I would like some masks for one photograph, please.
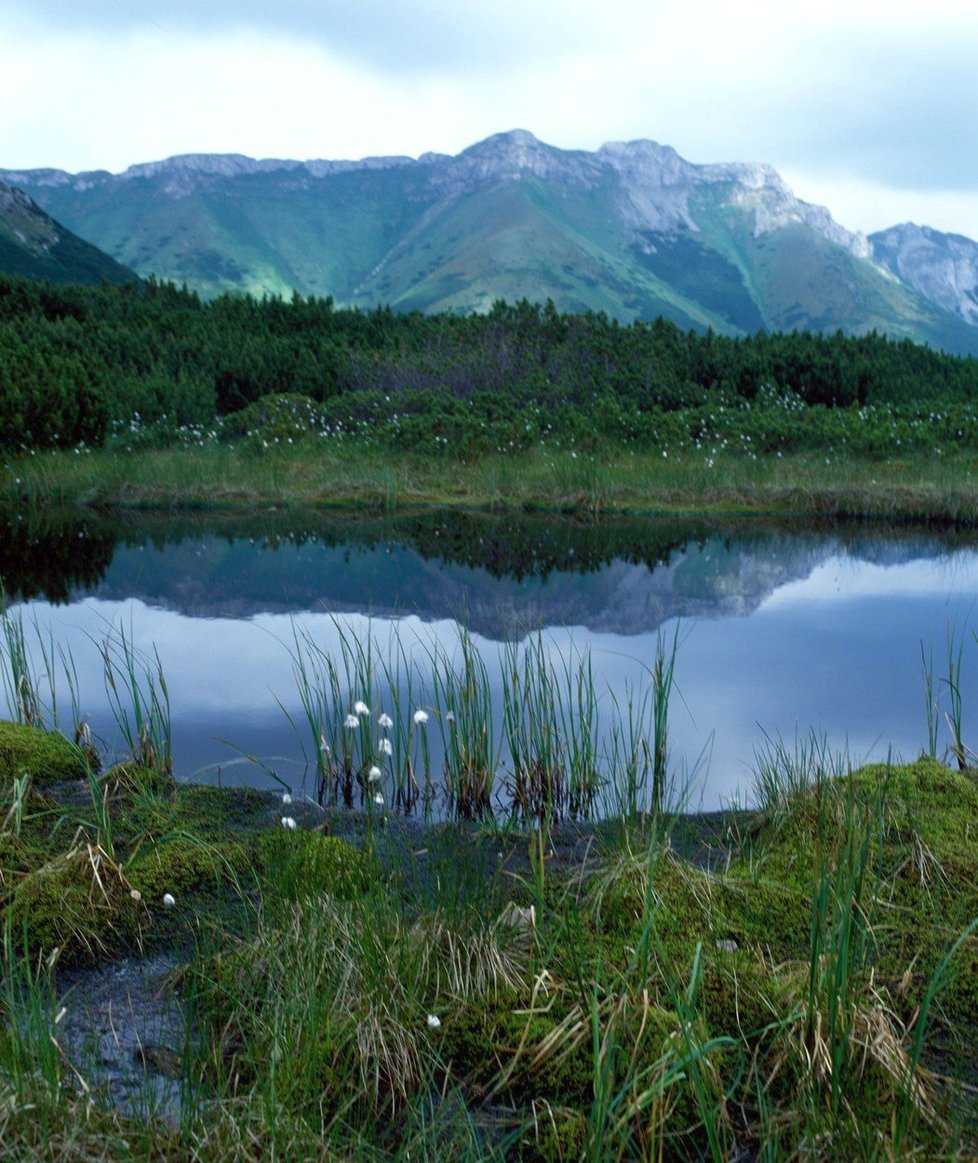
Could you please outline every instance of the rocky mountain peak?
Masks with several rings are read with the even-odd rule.
[[[626,142],[609,142],[602,145],[597,152],[598,157],[620,172],[641,172],[658,184],[675,184],[689,181],[693,167],[672,148],[648,139],[637,139]]]
[[[58,241],[60,236],[56,225],[26,193],[0,181],[0,235],[7,235],[33,253],[45,253]]]
[[[954,312],[973,325],[978,325],[978,243],[960,235],[946,234],[908,222],[871,235],[869,239],[874,259],[892,274],[944,308]]]
[[[595,155],[582,151],[565,151],[543,143],[527,130],[518,129],[493,135],[469,147],[454,158],[449,159],[448,168],[456,179],[461,178],[475,182],[507,180],[518,180],[526,176],[577,182],[596,171]]]

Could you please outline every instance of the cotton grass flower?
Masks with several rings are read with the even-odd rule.
[[[437,1029],[441,1027],[441,1020],[436,1014],[427,1014],[427,1024],[430,1029]]]
[[[292,817],[286,816],[281,819],[282,826],[288,830],[296,830],[296,820]]]
[[[162,899],[164,907],[171,910],[176,904],[175,897],[170,893],[168,892],[164,894]]]
[[[415,725],[422,726],[428,722],[429,716],[425,710],[419,708],[414,713],[413,720]]]
[[[356,729],[359,725],[359,719],[355,714],[349,713],[345,719],[345,727],[348,729]]]
[[[373,801],[375,805],[382,807],[384,804],[384,798],[382,794],[378,792],[373,797]]]
[[[369,708],[365,702],[361,701],[357,701],[354,705],[353,711],[357,716],[362,717],[369,715]]]
[[[284,806],[292,805],[293,800],[291,794],[287,792],[282,794],[281,801]]]
[[[387,713],[381,713],[378,719],[378,724],[381,729],[388,730],[393,727],[393,720]]]
[[[368,782],[376,782],[380,780],[382,776],[382,773],[380,768],[376,766],[372,766],[369,770],[368,775]]]
[[[384,738],[378,741],[378,750],[382,755],[391,756],[393,755],[393,745],[389,739]]]

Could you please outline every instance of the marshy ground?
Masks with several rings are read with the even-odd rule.
[[[756,811],[698,818],[639,813],[596,823],[438,822],[296,804],[262,792],[181,785],[154,768],[132,762],[94,777],[74,744],[36,728],[0,726],[0,774],[8,807],[0,836],[4,932],[0,1074],[0,1142],[7,1157],[59,1159],[470,1158],[968,1158],[976,1149],[978,910],[978,787],[972,775],[924,757],[914,764],[838,770],[816,752],[774,755]]]

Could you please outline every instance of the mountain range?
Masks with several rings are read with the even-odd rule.
[[[497,299],[551,300],[562,311],[597,310],[624,321],[665,316],[681,326],[733,334],[794,328],[855,333],[876,330],[958,352],[978,354],[978,243],[908,223],[868,236],[847,231],[823,208],[798,200],[772,167],[748,163],[693,165],[669,147],[645,140],[606,144],[596,151],[556,149],[521,129],[492,136],[455,156],[385,157],[348,161],[255,160],[238,155],[187,155],[130,167],[125,173],[0,170],[0,180],[30,196],[40,211],[132,271],[182,283],[208,297],[224,292],[329,296],[343,304],[457,312],[484,311]]]

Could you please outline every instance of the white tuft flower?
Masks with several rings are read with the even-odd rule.
[[[281,798],[282,804],[286,806],[291,805],[293,801],[291,796],[288,792],[284,792]]]
[[[455,715],[453,711],[449,710],[446,714],[446,721],[450,723],[455,723]]]
[[[441,1024],[440,1018],[434,1014],[427,1014],[427,1024],[429,1028],[434,1029],[440,1028]]]
[[[345,723],[346,728],[350,729],[354,729],[358,727],[359,721],[356,715],[351,713],[346,716]]]
[[[322,753],[328,755],[330,752],[330,748],[325,736],[322,732],[320,738],[319,748]]]
[[[369,769],[368,776],[368,782],[376,782],[380,780],[382,775],[381,769],[377,766],[373,766]]]
[[[282,826],[289,830],[294,830],[296,827],[296,820],[292,817],[286,816],[281,819]]]
[[[176,902],[173,895],[169,893],[165,893],[162,898],[164,907],[170,909],[174,907]]]
[[[373,796],[373,802],[378,806],[382,807],[384,803],[384,799],[383,795],[378,792]]]
[[[353,711],[356,715],[361,717],[369,715],[369,708],[365,702],[361,701],[357,701],[354,705]]]
[[[393,753],[393,747],[391,741],[385,738],[378,741],[378,750],[382,755],[391,756]]]
[[[391,717],[385,713],[381,713],[378,719],[378,725],[384,730],[389,730],[393,725],[393,721]]]
[[[413,720],[416,725],[423,725],[427,723],[429,717],[427,712],[422,709],[417,709],[414,713]]]

